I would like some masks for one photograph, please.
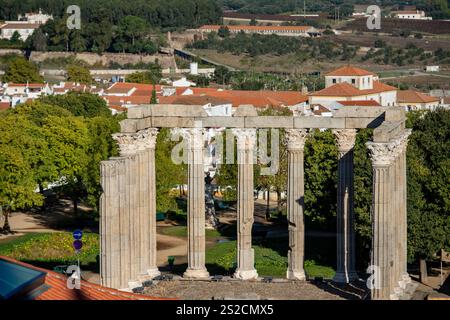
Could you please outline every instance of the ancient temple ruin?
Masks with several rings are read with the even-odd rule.
[[[356,280],[355,261],[355,241],[353,199],[353,151],[357,130],[364,128],[374,128],[373,141],[367,144],[371,156],[373,168],[373,198],[371,216],[373,236],[371,252],[371,299],[401,299],[408,290],[411,280],[407,272],[406,148],[410,130],[405,129],[405,111],[400,107],[347,107],[336,111],[332,117],[259,116],[252,106],[240,106],[232,117],[220,117],[208,116],[201,106],[161,105],[147,105],[128,109],[128,119],[121,122],[121,133],[113,135],[120,148],[120,156],[101,163],[101,182],[103,189],[101,200],[101,281],[104,286],[115,288],[127,288],[159,274],[156,262],[156,229],[155,146],[159,128],[179,128],[188,146],[188,266],[183,277],[194,279],[204,279],[210,277],[205,265],[205,193],[203,155],[203,134],[205,128],[230,128],[237,139],[238,176],[237,233],[237,267],[234,277],[244,280],[256,279],[258,275],[254,262],[254,253],[252,247],[252,227],[254,219],[253,152],[256,142],[256,130],[262,128],[286,128],[288,156],[287,204],[289,228],[289,244],[287,278],[294,280],[305,280],[304,263],[304,148],[310,129],[319,128],[333,129],[339,151],[338,168],[337,216],[337,269],[334,281],[344,283]]]

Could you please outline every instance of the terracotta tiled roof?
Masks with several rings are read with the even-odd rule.
[[[238,31],[242,30],[247,31],[253,31],[257,32],[266,31],[297,31],[306,32],[312,29],[312,27],[308,26],[254,26],[242,25],[236,26],[228,25],[227,28],[231,31]],[[217,25],[205,25],[201,27],[200,26],[200,30],[218,30],[223,26]]]
[[[331,112],[328,108],[325,107],[320,104],[315,104],[311,106],[312,111],[315,115],[320,116],[324,113]]]
[[[163,97],[159,97],[159,104],[169,104],[192,105],[205,105],[209,103],[213,105],[217,105],[230,104],[231,102],[226,99],[215,97],[207,95],[187,95],[183,96],[175,96]]]
[[[132,95],[130,96],[103,96],[103,98],[107,101],[108,105],[134,105],[145,104],[149,104],[151,100],[151,95],[144,96]]]
[[[0,29],[10,29],[14,30],[25,29],[35,29],[39,28],[40,24],[34,23],[6,23],[0,27]]]
[[[437,97],[432,97],[423,93],[414,91],[412,90],[401,90],[403,91],[398,91],[397,95],[397,99],[399,103],[425,103],[438,102],[441,100]]]
[[[231,90],[224,90],[213,88],[184,88],[176,90],[176,95],[181,95],[187,91],[192,91],[194,95],[185,95],[186,97],[193,96],[205,96],[219,98],[222,102],[225,101],[232,104],[233,107],[238,107],[239,105],[250,104],[256,107],[276,106],[275,107],[291,106],[308,101],[308,97],[296,91],[267,91],[269,90],[257,91]],[[171,104],[175,99],[173,95],[169,97],[159,97],[160,103]]]
[[[124,94],[129,92],[130,90],[135,89],[135,91],[142,92],[146,92],[151,94],[152,91],[154,86],[151,84],[126,83],[120,83],[118,82],[113,84],[106,90],[107,95],[108,94]],[[162,87],[161,85],[155,85],[156,92],[157,91],[161,91]]]
[[[256,107],[265,107],[269,106],[280,107],[285,106],[285,107],[294,105],[305,102],[308,100],[307,96],[295,91],[269,91],[265,90],[261,91],[225,90],[227,91],[217,91],[208,94],[210,95],[227,99],[231,100],[233,107],[238,107],[239,105],[250,104]]]
[[[373,100],[354,100],[352,101],[338,101],[338,103],[344,106],[381,106],[377,101]]]
[[[361,96],[378,93],[390,91],[396,91],[397,88],[390,86],[378,81],[373,81],[373,89],[360,90],[346,82],[340,83],[334,85],[319,91],[310,94],[310,96],[327,96],[348,97]]]
[[[46,86],[46,84],[40,83],[28,83],[30,84],[22,83],[8,83],[8,87],[21,87],[38,88],[42,88]]]
[[[327,76],[360,76],[377,75],[367,70],[366,70],[351,66],[344,66],[342,67],[337,69],[330,72],[325,75]]]
[[[67,288],[67,277],[55,272],[40,268],[6,257],[0,256],[0,259],[8,261],[24,267],[46,273],[45,280],[45,285],[49,288],[33,299],[35,300],[170,300],[168,299],[157,298],[138,294],[130,293],[108,288],[81,280],[81,285],[79,290],[74,289],[74,290]]]

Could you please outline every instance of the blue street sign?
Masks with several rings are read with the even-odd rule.
[[[83,246],[82,241],[78,240],[75,240],[73,243],[73,245],[74,249],[78,251],[81,250],[82,246]]]
[[[81,240],[83,235],[83,232],[80,230],[75,230],[73,233],[73,238],[76,240]]]

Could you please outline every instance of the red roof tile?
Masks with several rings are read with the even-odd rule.
[[[354,100],[352,101],[338,101],[338,103],[344,106],[381,106],[377,101],[373,100]]]
[[[437,97],[432,97],[423,93],[411,90],[402,90],[397,92],[397,99],[399,103],[427,103],[438,102],[441,100]]]
[[[336,84],[322,90],[310,94],[310,96],[333,96],[342,97],[361,96],[378,93],[389,91],[396,91],[397,88],[387,85],[379,81],[373,81],[373,89],[360,90],[346,82]]]
[[[74,290],[67,288],[67,277],[58,273],[37,267],[6,257],[0,256],[0,259],[8,261],[24,267],[46,273],[45,283],[49,288],[41,294],[36,297],[35,300],[174,300],[172,299],[166,299],[153,297],[144,295],[125,292],[114,289],[108,288],[81,280],[81,285],[79,290],[74,289]]]
[[[342,67],[337,69],[330,72],[325,75],[328,76],[362,76],[375,75],[375,74],[369,71],[359,68],[351,66],[344,66]]]

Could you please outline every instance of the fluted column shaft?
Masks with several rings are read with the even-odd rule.
[[[154,152],[156,140],[157,129],[147,129],[133,133],[120,133],[113,135],[120,148],[120,157],[112,158],[108,161],[102,162],[101,167],[103,193],[101,199],[101,276],[103,285],[115,288],[124,288],[137,286],[143,278],[153,277],[159,274],[156,264],[156,222]]]
[[[253,176],[254,152],[256,145],[256,129],[234,129],[233,133],[237,138],[238,183],[238,199],[237,226],[238,230],[237,241],[237,268],[234,275],[237,278],[245,280],[252,279],[256,279],[258,275],[254,265],[254,250],[252,247],[252,228],[254,220],[254,187]]]
[[[205,266],[205,196],[204,173],[203,155],[204,151],[204,129],[183,129],[182,134],[185,139],[187,148],[188,176],[188,267],[184,274],[184,278],[208,278],[209,274]]]
[[[402,292],[402,285],[398,282],[404,278],[399,279],[403,263],[402,253],[406,245],[406,221],[403,212],[407,213],[404,206],[406,177],[401,155],[411,131],[406,130],[397,137],[386,143],[378,143],[368,142],[367,146],[371,154],[373,169],[373,192],[372,215],[372,242],[371,265],[374,270],[373,278],[374,282],[371,291],[371,299],[378,300],[398,299]]]
[[[333,130],[334,135],[336,136],[338,148],[338,172],[337,195],[337,269],[334,281],[342,283],[347,283],[357,279],[357,274],[355,270],[355,243],[354,220],[354,176],[353,165],[354,147],[356,139],[356,130],[352,129],[345,129],[341,130]]]
[[[307,130],[287,129],[286,132],[288,159],[288,192],[287,206],[289,237],[288,266],[287,274],[287,278],[294,280],[306,280],[304,268],[304,244],[305,238],[304,215],[304,148],[307,135]]]

